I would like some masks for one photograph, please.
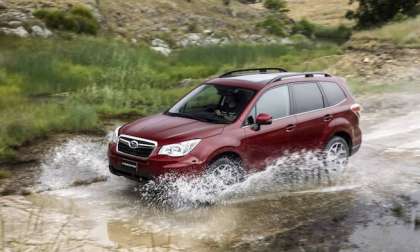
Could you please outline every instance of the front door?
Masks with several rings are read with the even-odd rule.
[[[291,115],[291,108],[289,90],[288,86],[279,86],[268,90],[259,98],[248,120],[249,124],[245,128],[246,160],[251,169],[263,169],[270,163],[278,158],[284,153],[288,151],[291,146],[291,142],[293,139],[296,121],[295,117]],[[270,115],[273,117],[273,121],[271,125],[263,125],[258,128],[254,125],[256,116],[261,113],[265,113]]]

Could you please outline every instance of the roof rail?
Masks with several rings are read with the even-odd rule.
[[[219,76],[219,78],[224,78],[237,76],[234,74],[243,75],[248,75],[245,73],[250,72],[257,72],[260,74],[264,74],[270,72],[268,71],[286,72],[288,71],[282,68],[253,68],[251,69],[241,69],[228,72],[223,74],[224,75]],[[239,74],[242,73],[244,74]]]
[[[287,78],[297,77],[301,76],[307,78],[311,78],[316,76],[314,75],[320,75],[324,77],[331,77],[333,76],[327,73],[321,72],[304,72],[302,73],[294,73],[288,74],[278,77],[275,78],[271,80],[268,84],[279,81],[283,80]]]

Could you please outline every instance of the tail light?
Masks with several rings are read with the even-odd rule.
[[[362,108],[360,104],[353,104],[350,108],[354,114],[355,113],[359,118],[362,111]]]

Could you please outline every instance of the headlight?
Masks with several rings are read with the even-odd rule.
[[[200,143],[201,139],[197,139],[193,140],[190,140],[175,144],[167,145],[162,146],[159,152],[159,155],[167,155],[173,157],[179,157],[187,155],[189,153]]]
[[[118,143],[119,139],[119,131],[121,127],[122,126],[118,127],[114,130],[114,131],[111,137],[111,142],[114,143]]]

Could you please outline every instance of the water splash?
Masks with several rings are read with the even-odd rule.
[[[100,181],[106,181],[109,175],[107,168],[106,147],[106,140],[97,138],[79,136],[66,141],[66,142],[50,151],[45,157],[41,165],[42,172],[39,180],[41,185],[40,191],[49,190],[53,190],[65,188],[72,186],[84,185]]]
[[[246,176],[243,181],[236,183],[229,183],[232,181],[238,181],[237,173],[233,172],[235,167],[224,167],[217,173],[209,173],[199,176],[178,176],[171,174],[163,176],[157,181],[152,181],[138,187],[138,191],[144,201],[174,208],[188,208],[211,204],[222,204],[230,200],[241,197],[247,197],[269,192],[281,192],[306,189],[316,186],[321,186],[330,185],[339,180],[335,173],[335,169],[325,166],[324,162],[320,159],[320,153],[314,152],[300,152],[282,157],[266,167],[263,171],[253,172]]]

